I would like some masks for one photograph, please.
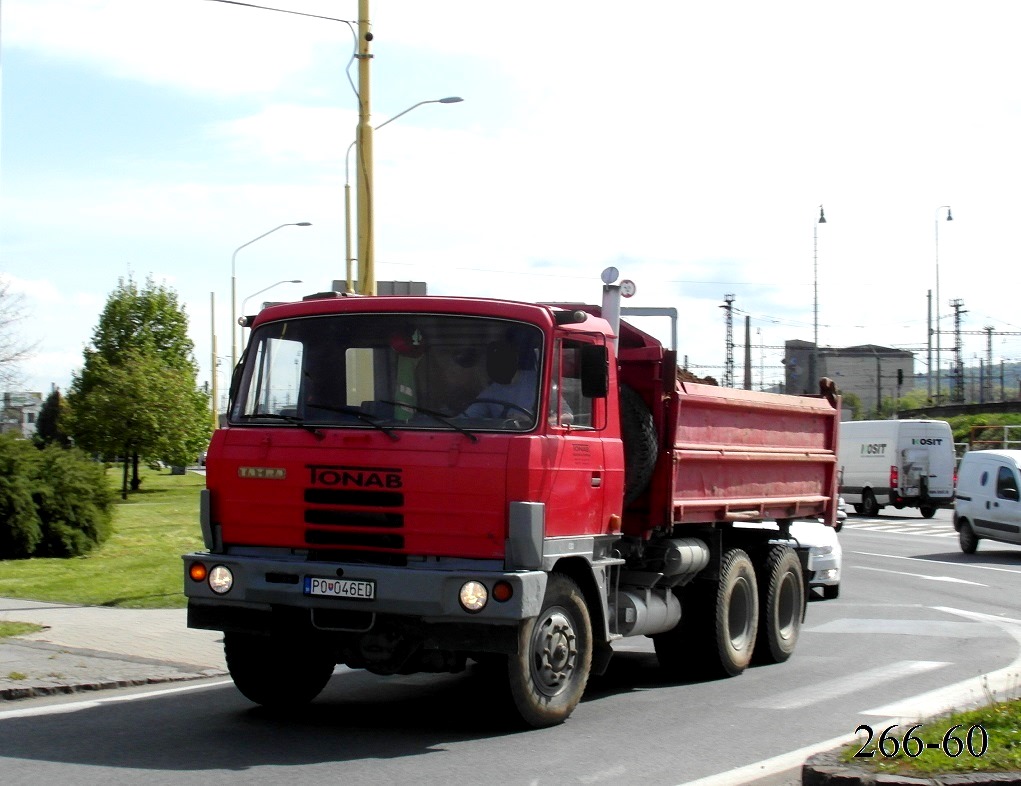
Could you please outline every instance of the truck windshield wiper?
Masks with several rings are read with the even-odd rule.
[[[394,406],[407,408],[430,416],[453,429],[465,435],[474,443],[478,443],[478,436],[469,430],[459,425],[449,417],[442,413],[412,404],[387,400],[380,400],[380,403]]]
[[[324,435],[321,430],[307,423],[300,417],[275,413],[256,412],[251,414],[244,414],[240,416],[243,420],[265,419],[282,420],[300,427],[312,434],[318,439],[323,439]]]
[[[307,406],[332,412],[351,415],[363,422],[383,432],[394,441],[398,441],[400,438],[393,430],[382,425],[379,418],[368,413],[356,407],[344,406],[335,406],[317,403],[308,403]]]

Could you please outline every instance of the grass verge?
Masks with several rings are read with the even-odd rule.
[[[29,623],[10,621],[0,621],[0,639],[18,636],[43,630],[44,626],[38,625],[33,623]]]
[[[982,772],[1021,771],[1021,699],[991,703],[987,706],[955,713],[922,723],[916,727],[904,726],[876,729],[871,743],[862,748],[863,740],[844,749],[841,756],[842,761],[864,767],[875,772],[917,777],[931,777],[938,774],[962,774]]]
[[[198,522],[200,489],[204,487],[204,477],[193,473],[172,476],[168,470],[156,471],[146,469],[141,472],[141,490],[115,503],[112,535],[105,543],[85,556],[67,559],[52,558],[0,561],[0,596],[89,605],[100,605],[130,608],[176,608],[185,606],[181,554],[203,548]],[[115,467],[107,472],[112,487],[119,488],[121,468]]]

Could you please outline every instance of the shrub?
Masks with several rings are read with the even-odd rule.
[[[111,532],[112,508],[112,493],[105,476],[103,465],[90,460],[78,450],[67,450],[51,445],[42,450],[35,500],[42,525],[42,537],[34,556],[66,557],[84,554],[107,539]]]
[[[42,525],[32,495],[39,452],[27,442],[8,435],[0,435],[0,558],[6,559],[30,557],[42,538]]]
[[[104,541],[111,533],[112,495],[102,465],[92,461],[77,449],[65,450],[52,444],[39,451],[27,441],[4,435],[0,437],[0,558],[7,559],[37,556],[69,557],[84,554]]]

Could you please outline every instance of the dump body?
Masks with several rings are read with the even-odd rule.
[[[725,654],[724,671],[740,674],[757,639],[758,601],[754,571],[762,571],[772,609],[760,640],[778,661],[792,652],[807,593],[806,558],[784,527],[795,518],[835,520],[835,457],[839,401],[834,397],[796,397],[727,389],[678,379],[675,354],[635,327],[603,320],[600,306],[563,307],[474,298],[331,296],[268,308],[258,316],[232,384],[228,421],[211,439],[201,510],[205,551],[184,555],[189,626],[224,631],[228,665],[240,690],[258,703],[278,704],[313,698],[338,662],[384,674],[461,670],[468,661],[501,659],[518,712],[532,726],[560,722],[575,708],[590,672],[605,669],[613,641],[626,636],[654,636],[662,663],[687,663],[687,648]],[[682,602],[697,610],[733,580],[741,609],[688,615],[711,626],[694,632],[681,625]],[[297,685],[279,684],[278,674],[306,674]],[[742,617],[746,629],[716,619]],[[777,520],[761,528],[734,525]]]
[[[840,409],[831,389],[830,396],[794,396],[727,388],[684,380],[674,373],[675,357],[650,336],[624,322],[620,332],[621,378],[638,390],[652,412],[657,434],[663,435],[649,493],[625,515],[625,532],[637,535],[670,524],[699,524],[778,519],[821,518],[830,526],[835,525],[837,489],[836,456]]]

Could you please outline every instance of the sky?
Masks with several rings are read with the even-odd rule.
[[[445,2],[378,0],[372,3],[371,112],[376,127],[419,102],[459,95],[461,103],[420,105],[375,133],[376,279],[426,281],[430,294],[599,302],[601,270],[613,265],[638,288],[626,305],[678,309],[678,353],[692,369],[721,378],[726,355],[725,296],[733,295],[735,358],[743,360],[745,318],[749,318],[754,386],[781,380],[784,341],[798,339],[835,347],[870,344],[917,350],[915,372],[926,375],[929,302],[938,289],[943,369],[952,361],[953,299],[962,302],[962,355],[969,366],[992,350],[992,362],[1021,360],[1021,318],[1011,292],[1021,255],[1021,49],[1016,43],[1021,7],[1015,0],[861,0],[855,3],[736,0]],[[334,19],[319,19],[206,0],[0,0],[0,273],[23,298],[26,315],[18,331],[36,350],[22,368],[23,390],[68,389],[108,297],[122,279],[162,282],[177,293],[190,321],[201,385],[210,382],[215,334],[219,389],[230,376],[232,259],[238,303],[299,298],[345,278],[344,162],[357,125],[353,31],[357,0],[282,0],[263,4]],[[668,342],[669,320],[648,317],[639,325]]]

